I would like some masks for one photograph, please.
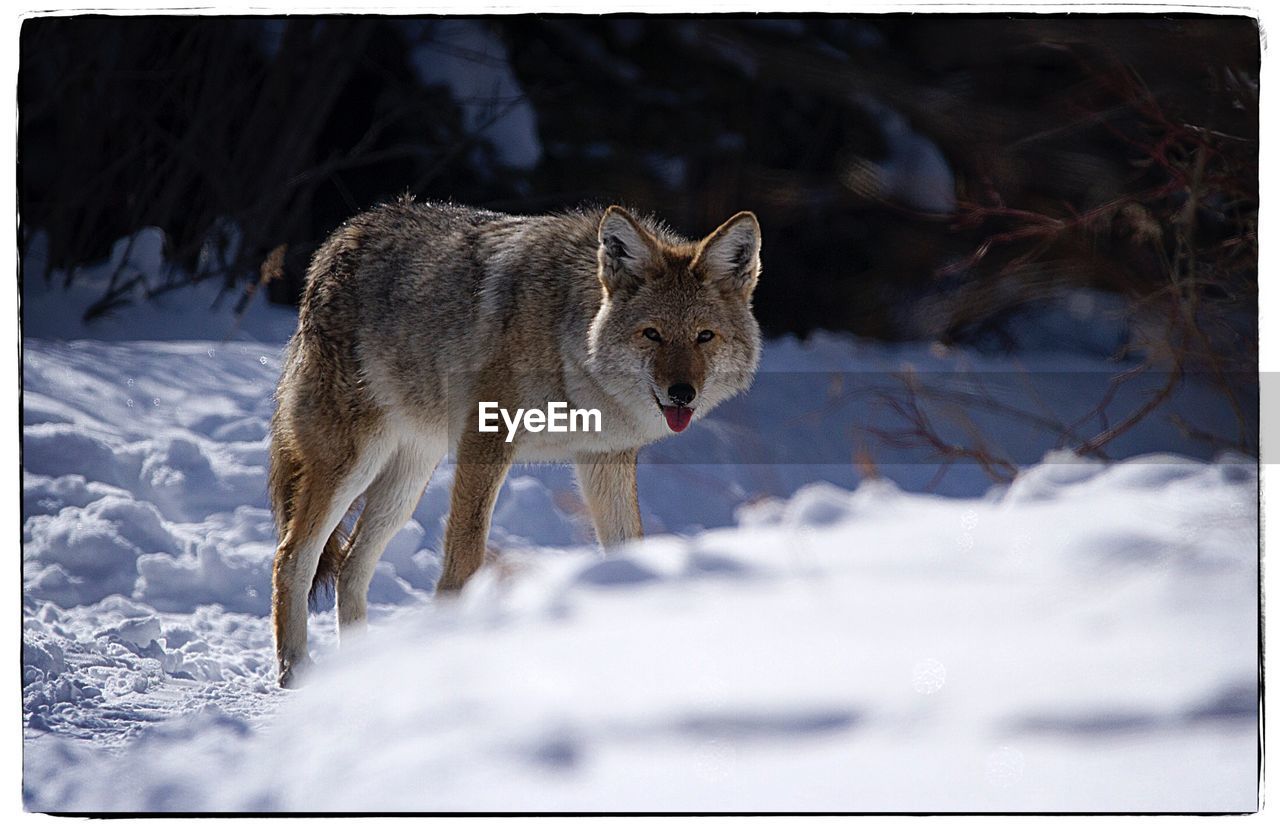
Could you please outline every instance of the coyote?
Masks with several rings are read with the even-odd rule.
[[[335,584],[340,638],[360,630],[366,618],[366,594],[377,561],[391,537],[408,521],[441,457],[450,452],[456,460],[438,593],[455,593],[482,564],[495,496],[513,461],[572,461],[598,540],[605,547],[642,535],[636,480],[637,449],[664,436],[684,431],[693,419],[750,385],[758,362],[761,336],[750,306],[760,269],[761,230],[752,212],[737,213],[700,242],[680,238],[659,223],[618,207],[541,216],[513,216],[452,205],[417,203],[408,197],[349,219],[318,249],[309,268],[296,331],[287,348],[271,430],[269,491],[280,538],[273,569],[273,619],[280,686],[294,686],[310,661],[307,649],[307,591]],[[478,431],[481,402],[509,409],[545,408],[549,402],[599,412],[599,431],[547,433]],[[348,536],[343,524],[361,496],[364,502]]]

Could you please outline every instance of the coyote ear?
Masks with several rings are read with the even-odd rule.
[[[733,216],[710,235],[700,244],[693,265],[702,268],[708,282],[717,282],[729,289],[749,296],[754,289],[761,267],[760,259],[761,235],[759,224],[753,212],[743,211]]]
[[[639,284],[643,277],[646,265],[652,260],[657,244],[649,233],[645,231],[627,211],[617,206],[611,206],[605,212],[598,228],[599,247],[598,252],[599,277],[607,292],[613,293],[627,286]]]

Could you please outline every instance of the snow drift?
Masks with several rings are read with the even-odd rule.
[[[1105,463],[1049,452],[1046,439],[993,424],[1030,463],[1010,486],[990,489],[976,471],[957,468],[931,493],[920,492],[937,468],[905,455],[881,467],[887,478],[861,481],[850,462],[865,404],[812,385],[833,372],[972,369],[1064,371],[1055,400],[1087,404],[1104,378],[1101,361],[1053,354],[1001,359],[828,337],[770,342],[759,385],[705,424],[644,452],[640,495],[651,539],[603,556],[593,546],[566,467],[520,468],[500,494],[492,536],[500,555],[453,604],[432,602],[451,472],[447,461],[377,569],[368,639],[338,649],[330,609],[313,615],[314,682],[296,695],[275,689],[268,609],[274,536],[265,498],[265,436],[288,314],[252,309],[237,331],[206,288],[165,314],[140,305],[113,322],[74,326],[58,308],[67,299],[27,281],[23,365],[24,799],[29,809],[57,811],[775,811],[1242,811],[1256,808],[1258,473],[1256,461],[1232,454],[1207,460],[1159,421],[1131,437],[1124,461]],[[1192,385],[1176,406],[1212,414]]]

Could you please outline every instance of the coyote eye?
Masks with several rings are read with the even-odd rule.
[[[661,334],[654,328],[650,327],[645,329],[642,333],[644,337],[655,342],[662,342]]]
[[[704,343],[709,341],[715,337],[714,331],[706,330],[698,332],[697,339],[697,343]]]

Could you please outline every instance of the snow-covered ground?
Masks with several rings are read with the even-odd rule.
[[[492,535],[500,557],[452,604],[431,601],[452,468],[446,460],[410,523],[393,541],[374,581],[369,639],[338,649],[331,608],[313,616],[317,678],[297,694],[276,690],[268,618],[273,532],[265,498],[265,434],[291,313],[254,303],[238,325],[212,287],[178,292],[95,325],[77,321],[96,276],[67,292],[43,286],[37,246],[25,265],[23,366],[24,799],[29,809],[68,811],[469,810],[874,810],[1244,811],[1256,808],[1258,475],[1257,461],[1232,454],[1205,461],[1201,449],[1157,419],[1127,437],[1110,464],[1053,452],[1054,434],[1008,415],[985,414],[982,425],[1024,469],[1010,487],[991,488],[975,467],[954,466],[926,493],[938,470],[921,450],[893,450],[859,428],[884,418],[872,396],[903,369],[1029,410],[1043,399],[1069,417],[1088,410],[1115,370],[1098,358],[1043,353],[1008,359],[831,337],[770,342],[757,387],[690,431],[643,454],[641,498],[650,540],[604,557],[593,547],[567,467],[518,469],[500,494]],[[1230,425],[1194,380],[1170,408],[1201,426]],[[159,259],[157,234],[127,254],[145,272]],[[885,478],[860,482],[857,460],[873,460]]]

